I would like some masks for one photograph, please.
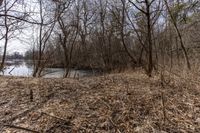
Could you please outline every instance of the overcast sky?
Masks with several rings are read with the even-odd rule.
[[[9,54],[13,53],[14,52],[19,52],[24,54],[27,50],[31,48],[31,42],[33,38],[30,37],[32,37],[34,32],[33,31],[33,27],[29,24],[30,25],[25,24],[26,28],[22,31],[24,32],[20,34],[17,32],[16,32],[15,36],[13,39],[9,39],[8,43],[7,52]],[[23,6],[19,4],[21,3],[20,2],[16,4],[15,5],[11,10],[13,10],[23,12],[37,12],[38,10],[36,5],[36,1],[38,0],[24,0]],[[4,44],[4,40],[0,40],[0,44],[1,52],[2,52]],[[11,5],[14,0],[7,0],[7,2]],[[1,27],[2,32],[3,31],[3,27]],[[10,13],[12,14],[11,11]],[[1,10],[0,12],[1,14]]]

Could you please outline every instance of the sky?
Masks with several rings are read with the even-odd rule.
[[[15,52],[21,52],[19,53],[23,54],[28,50],[31,48],[31,37],[33,33],[33,29],[34,28],[30,27],[30,23],[29,25],[25,24],[26,28],[23,31],[23,33],[19,34],[19,32],[16,32],[15,37],[11,39],[8,40],[8,44],[7,51],[8,54],[11,54]],[[35,2],[37,0],[24,0],[26,3],[22,3],[25,5],[21,5],[21,2],[23,2],[23,0],[22,0],[16,3],[14,7],[13,7],[10,9],[19,12],[26,12],[24,11],[30,12],[37,11],[37,8]],[[0,40],[0,55],[2,52],[4,44],[4,40]],[[12,2],[15,0],[7,0],[8,4],[8,5],[12,5]],[[2,32],[4,32],[3,28],[5,27],[0,27]],[[0,6],[0,14],[3,13]],[[13,13],[11,10],[10,13],[11,14],[13,15]]]
[[[15,52],[18,52],[22,54],[26,54],[25,53],[30,47],[30,46],[24,43],[17,39],[14,39],[8,42],[8,54],[11,54]]]

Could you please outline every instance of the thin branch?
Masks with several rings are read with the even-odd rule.
[[[148,13],[138,7],[133,1],[129,0],[130,3],[137,9],[143,13],[145,14]]]
[[[17,129],[22,130],[29,132],[36,133],[40,133],[40,132],[32,130],[33,129],[30,129],[18,126],[10,125],[5,124],[4,126],[3,124],[4,127]]]

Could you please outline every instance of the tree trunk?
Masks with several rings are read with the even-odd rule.
[[[5,21],[4,19],[5,29],[6,29],[5,32],[6,32],[5,35],[5,39],[4,48],[2,60],[1,62],[0,71],[3,71],[5,60],[7,51],[8,37],[9,28],[7,22],[7,4],[5,0],[5,13],[4,11],[5,15]]]
[[[148,47],[148,72],[147,72],[149,77],[153,76],[152,75],[153,67],[153,63],[152,48],[152,36],[151,31],[152,33],[151,20],[150,7],[149,2],[148,0],[144,0],[146,1],[146,10],[147,24],[147,33]]]
[[[179,30],[176,22],[172,14],[167,1],[165,0],[165,4],[169,13],[171,19],[176,31],[178,36],[180,40],[181,47],[183,51],[184,56],[186,61],[187,67],[190,71],[191,69],[191,67],[188,55],[185,47],[184,44],[182,37],[182,36]]]

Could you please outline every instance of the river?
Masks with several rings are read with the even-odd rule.
[[[0,75],[12,76],[16,76],[31,77],[33,72],[33,65],[31,65],[30,61],[18,60],[11,60],[6,62],[6,68],[4,69],[4,73],[0,72]],[[45,68],[42,75],[46,78],[62,78],[64,73],[64,69],[62,68]],[[71,69],[69,73],[69,77],[74,78],[78,78],[87,76],[91,76],[96,74],[97,73],[91,70],[81,70]]]

